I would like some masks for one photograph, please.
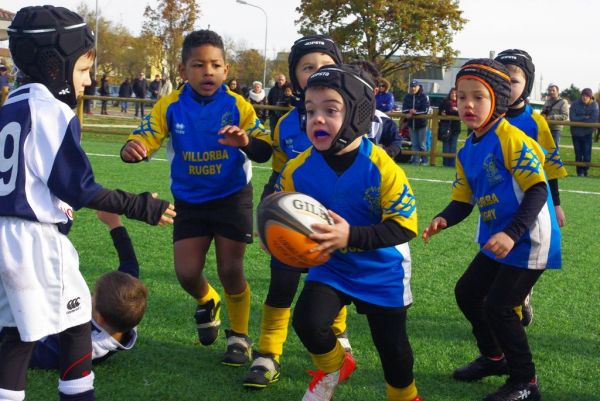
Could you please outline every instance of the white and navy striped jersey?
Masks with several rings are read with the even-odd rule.
[[[102,188],[94,179],[93,173],[88,159],[80,145],[80,125],[73,112],[66,104],[56,99],[44,85],[34,83],[22,86],[11,92],[5,104],[0,110],[0,216],[11,216],[44,223],[58,224],[62,232],[66,232],[72,221],[73,209],[77,210],[89,203]]]

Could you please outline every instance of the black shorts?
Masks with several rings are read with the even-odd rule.
[[[175,198],[175,209],[177,214],[174,220],[173,242],[189,238],[208,236],[213,237],[217,235],[236,241],[247,243],[253,243],[253,194],[252,185],[249,184],[239,191],[224,198],[213,200],[199,204],[191,204]]]

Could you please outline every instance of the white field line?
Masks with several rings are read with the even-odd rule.
[[[438,183],[450,184],[454,181],[445,180],[431,179],[416,178],[412,177],[407,177],[412,181],[418,181]],[[588,195],[596,195],[600,196],[600,192],[574,190],[560,189],[560,193],[572,193]],[[107,157],[120,157],[119,155],[107,154],[87,153],[88,156]],[[260,169],[266,169],[270,170],[270,167],[259,166],[253,165],[253,168]],[[167,159],[159,158],[152,158],[152,160],[161,161],[167,161]]]

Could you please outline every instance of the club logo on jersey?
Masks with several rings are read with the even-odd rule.
[[[182,123],[175,123],[174,129],[174,133],[180,135],[184,135],[185,133],[185,125]]]
[[[527,173],[527,177],[535,173],[539,174],[541,163],[533,148],[528,147],[526,143],[523,143],[521,150],[514,153],[520,155],[516,158],[512,160],[514,164],[512,168],[513,172],[521,174]]]
[[[149,114],[145,116],[144,117],[140,125],[140,127],[133,131],[134,136],[135,135],[145,135],[149,134],[155,137],[158,133],[152,128],[152,124],[151,119],[152,116],[153,115]]]
[[[58,95],[65,95],[70,93],[70,92],[69,88],[65,88],[61,90],[58,93]]]
[[[491,153],[484,158],[483,164],[483,168],[486,173],[486,177],[490,186],[497,184],[503,180],[502,176],[499,172],[496,162],[496,158],[495,154]]]
[[[564,164],[559,154],[558,147],[555,147],[552,152],[553,153],[548,153],[546,157],[546,162],[551,164],[555,166],[557,169],[561,168],[565,165]]]
[[[403,217],[409,218],[416,209],[416,204],[414,195],[409,191],[408,185],[404,184],[402,191],[398,195],[393,201],[392,199],[390,206],[383,209],[384,212],[388,214],[397,214]]]
[[[458,173],[455,173],[455,180],[453,182],[452,187],[455,188],[459,186],[465,185],[464,184],[463,180],[459,177]]]
[[[224,127],[228,125],[234,125],[233,122],[233,116],[231,112],[229,111],[228,111],[224,113],[223,114],[221,118],[221,127]]]
[[[80,297],[77,297],[68,301],[66,306],[68,310],[67,314],[72,313],[80,309]]]
[[[367,188],[364,194],[363,198],[367,203],[370,214],[377,217],[381,216],[380,193],[380,188],[375,186]]]

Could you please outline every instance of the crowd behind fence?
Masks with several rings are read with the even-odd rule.
[[[441,116],[437,108],[432,108],[432,114],[416,115],[411,118],[431,120],[428,125],[432,133],[431,138],[431,146],[429,151],[415,151],[402,149],[402,154],[410,155],[429,156],[429,166],[436,166],[436,158],[455,157],[456,153],[445,153],[437,151],[439,141],[437,136],[440,120],[459,120],[459,118],[454,116]],[[82,126],[84,122],[84,111],[83,106],[84,100],[93,100],[117,102],[125,101],[135,103],[143,103],[151,105],[156,103],[156,99],[126,98],[108,96],[91,96],[85,95],[78,97],[77,108],[77,116]],[[567,126],[588,127],[600,129],[600,123],[587,123],[567,121],[556,121],[548,120],[548,126],[558,125]],[[600,167],[600,162],[580,162],[565,160],[563,158],[563,164],[571,166],[596,167]],[[286,107],[267,105],[253,104],[255,109],[261,109],[279,111],[287,111],[292,108]],[[386,113],[393,119],[400,120],[409,116],[405,113],[394,111]]]

